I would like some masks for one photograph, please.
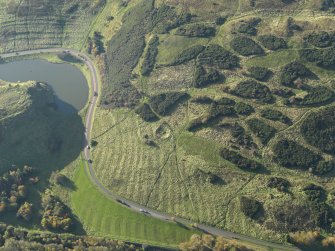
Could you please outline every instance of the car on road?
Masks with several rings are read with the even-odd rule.
[[[120,199],[116,199],[117,202],[125,206],[129,207],[131,206],[124,201]]]
[[[88,159],[88,163],[91,164],[94,162],[90,159]]]
[[[146,214],[151,214],[149,212],[143,209],[140,209],[140,212]]]
[[[94,95],[95,97],[99,95],[98,94],[97,92],[94,92]]]
[[[85,147],[88,149],[92,148],[88,145]]]

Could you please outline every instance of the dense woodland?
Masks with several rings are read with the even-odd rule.
[[[232,250],[237,251],[253,251],[253,249],[251,249],[243,245],[238,244],[236,241],[232,240],[227,240],[222,237],[214,237],[210,235],[203,235],[201,236],[197,235],[193,235],[188,242],[181,243],[179,246],[180,250],[184,251],[203,250],[211,250],[228,251]]]
[[[12,214],[16,214],[17,218],[22,218],[23,220],[28,221],[32,218],[33,214],[32,205],[27,200],[27,196],[29,192],[29,187],[34,185],[39,179],[34,173],[33,168],[28,166],[24,166],[23,168],[15,168],[12,170],[4,173],[0,178],[0,189],[1,193],[0,212],[2,214],[8,212]]]
[[[121,241],[107,239],[89,236],[77,236],[69,234],[56,234],[48,232],[29,231],[24,229],[18,228],[0,223],[0,246],[2,250],[33,250],[37,251],[54,250],[84,250],[82,251],[91,250],[111,250],[122,251],[131,250],[135,251],[139,250],[143,250],[141,246],[134,244],[128,244]]]

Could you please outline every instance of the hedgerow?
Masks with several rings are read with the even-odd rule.
[[[261,35],[263,36],[259,36],[258,39],[264,47],[270,50],[276,50],[288,48],[287,47],[286,41],[283,38],[277,37],[273,35]]]
[[[69,209],[55,196],[51,194],[51,193],[48,189],[42,196],[42,206],[44,210],[43,215],[41,220],[41,224],[43,228],[56,231],[68,231],[73,227],[74,221]]]
[[[153,0],[145,0],[135,7],[129,10],[123,17],[122,21],[123,25],[113,37],[108,44],[106,63],[107,78],[104,93],[102,100],[105,106],[119,107],[122,106],[132,107],[137,105],[141,96],[137,90],[129,82],[133,68],[137,65],[145,46],[145,36],[150,29],[152,28],[151,17],[148,13],[152,13],[154,7]]]
[[[207,122],[211,122],[210,121],[219,117],[226,116],[232,116],[236,114],[235,109],[230,106],[225,105],[214,102],[211,106],[209,110],[209,114],[207,118]]]
[[[174,58],[174,59],[170,65],[179,65],[189,61],[196,58],[205,48],[205,46],[199,45],[195,45],[185,50]]]
[[[257,200],[246,197],[245,198],[244,196],[240,198],[240,208],[243,214],[248,217],[253,219],[256,218],[257,214],[262,208],[262,204],[258,201]]]
[[[256,80],[263,81],[267,81],[270,76],[272,72],[268,69],[264,67],[259,67],[255,66],[257,67],[251,67],[248,69],[250,77],[255,78]]]
[[[317,47],[322,48],[323,48],[335,45],[335,33],[330,33],[323,31],[319,31],[321,32],[315,32],[311,33],[304,37],[304,40],[308,43]]]
[[[93,37],[93,41],[94,47],[93,45],[95,55],[99,55],[105,52],[104,44],[102,40],[103,38],[102,34],[99,32],[95,31]]]
[[[227,18],[227,16],[220,16],[219,18],[218,16],[215,20],[215,24],[220,26],[221,25],[222,25],[226,22]]]
[[[254,36],[255,35],[257,34],[257,29],[250,23],[242,23],[242,25],[241,23],[237,29],[238,32],[241,33]]]
[[[152,109],[157,113],[162,116],[168,115],[173,107],[174,106],[180,101],[184,98],[188,97],[188,94],[183,92],[172,92],[168,93],[164,93],[154,96],[151,97],[149,103]]]
[[[294,96],[295,94],[292,90],[288,89],[275,89],[271,91],[273,92],[272,93],[275,95],[277,95],[281,97],[288,98]]]
[[[321,3],[321,5],[320,10],[324,11],[328,11],[330,8],[334,8],[335,6],[335,4],[333,0],[322,0]]]
[[[155,121],[159,119],[155,113],[152,110],[148,104],[141,104],[140,106],[135,109],[135,113],[139,115],[143,120],[147,122],[151,122]]]
[[[173,14],[174,10],[169,7],[165,6],[155,9],[153,0],[143,0],[123,15],[121,27],[109,42],[108,45],[106,61],[106,79],[103,92],[102,102],[104,106],[121,107],[119,106],[133,107],[137,105],[141,97],[140,93],[136,89],[130,82],[131,75],[133,70],[137,65],[145,47],[145,35],[156,27],[165,27],[167,30],[189,20],[190,16]]]
[[[73,63],[81,63],[82,61],[78,58],[69,53],[63,52],[61,53],[59,53],[57,54],[58,58],[64,61],[70,62]]]
[[[189,124],[187,126],[187,130],[190,132],[194,132],[203,128],[206,126],[206,118],[200,117],[198,118],[197,118],[189,122]]]
[[[188,124],[187,129],[189,131],[193,132],[201,129],[204,128],[215,125],[218,121],[224,117],[229,117],[233,116],[237,113],[236,112],[232,106],[220,104],[214,101],[211,105],[208,114],[205,116],[200,117],[193,120]]]
[[[216,32],[216,28],[203,24],[189,24],[191,25],[186,25],[181,27],[177,29],[175,34],[183,36],[194,37],[211,37],[215,36]]]
[[[238,167],[244,170],[249,171],[255,171],[260,169],[264,166],[260,163],[253,160],[247,159],[249,158],[244,157],[238,153],[225,148],[220,151],[220,153],[221,157],[236,165]]]
[[[328,173],[335,169],[335,160],[331,160],[329,161],[320,161],[316,167],[314,168],[313,169],[313,173],[319,175],[323,175]]]
[[[235,108],[235,109],[238,114],[247,116],[254,112],[255,111],[253,107],[251,105],[241,102],[237,102],[234,108]]]
[[[134,108],[138,103],[141,98],[141,94],[140,93],[133,85],[128,82],[124,82],[122,83],[118,83],[118,85],[114,87],[113,91],[114,92],[105,94],[105,99],[104,97],[103,105],[108,106],[110,105],[114,107],[125,107]]]
[[[259,18],[252,18],[252,19],[244,21],[237,27],[237,31],[240,33],[241,33],[253,36],[257,34],[257,31],[256,27],[261,21],[261,19]]]
[[[309,114],[303,122],[300,130],[303,136],[308,143],[318,148],[323,151],[331,154],[335,154],[335,107],[330,107],[320,111]]]
[[[264,53],[264,52],[260,45],[259,45],[253,40],[247,37],[237,37],[233,39],[230,44],[233,50],[243,56],[260,55]]]
[[[155,36],[149,40],[148,48],[144,57],[143,64],[142,62],[141,69],[141,73],[143,76],[147,76],[150,75],[150,74],[154,68],[156,60],[156,57],[158,53],[158,48],[157,48],[159,44],[159,40],[158,36]]]
[[[313,74],[312,73],[306,66],[305,67],[302,63],[295,61],[284,66],[281,72],[280,79],[281,84],[286,85],[284,86],[294,87],[294,81],[298,79],[299,78],[309,77]]]
[[[192,17],[190,13],[184,13],[178,14],[174,8],[165,4],[163,4],[163,5],[156,9],[152,12],[152,25],[157,33],[159,33],[163,34],[167,33],[171,30],[189,22],[191,22],[190,21]]]
[[[292,123],[291,119],[289,118],[281,112],[276,110],[270,109],[265,109],[260,112],[260,115],[264,118],[275,121],[279,121],[285,124],[291,125]]]
[[[245,147],[250,149],[251,147],[255,146],[255,145],[250,135],[246,134],[245,130],[242,126],[237,123],[233,123],[235,124],[229,125],[230,133],[231,131],[231,136],[234,138],[233,142],[238,144],[240,146]]]
[[[331,218],[331,214],[328,206],[323,203],[317,203],[306,200],[297,200],[291,201],[283,201],[278,204],[274,203],[267,207],[267,214],[266,227],[272,230],[278,231],[283,233],[300,231],[308,229],[314,229],[318,227],[323,227],[329,225],[329,219]]]
[[[254,99],[259,100],[266,103],[270,103],[273,102],[274,97],[272,95],[270,89],[266,86],[256,81],[252,80],[247,80],[240,82],[232,91],[231,89],[231,94],[241,97],[249,99]]]
[[[211,97],[205,96],[199,96],[192,98],[191,102],[195,103],[204,104],[210,104],[214,102],[214,101]]]
[[[211,68],[207,69],[200,65],[197,65],[194,74],[194,87],[198,88],[202,88],[207,86],[207,85],[216,83],[223,79],[223,76],[216,70]]]
[[[33,176],[34,172],[33,168],[28,166],[24,166],[23,168],[16,168],[9,171],[3,173],[0,177],[1,200],[0,203],[0,210],[2,214],[7,213],[8,217],[9,216],[16,213],[17,218],[22,218],[28,222],[33,216],[33,212],[30,204],[28,203],[27,198],[28,192],[30,189],[29,183],[32,183],[31,178],[38,181],[38,177]]]
[[[308,199],[309,200],[315,202],[321,202],[325,200],[326,196],[326,191],[321,187],[317,185],[313,184],[309,184],[303,188],[303,190],[305,193]]]
[[[216,44],[212,44],[208,46],[207,46],[205,50],[201,53],[199,54],[198,59],[199,63],[223,69],[231,69],[235,68],[239,66],[239,58],[232,53],[226,50],[222,47]]]
[[[197,168],[194,173],[193,172],[192,178],[194,178],[198,181],[212,184],[213,185],[220,185],[224,183],[223,179],[219,176],[213,173],[208,171],[204,171],[198,168]]]
[[[247,121],[247,124],[251,131],[259,138],[262,143],[263,144],[267,144],[270,139],[274,137],[277,130],[271,126],[267,124],[263,121],[258,119],[251,119]]]
[[[268,181],[267,186],[271,188],[276,188],[278,191],[287,192],[290,186],[291,185],[289,181],[283,178],[277,177],[271,177]]]
[[[333,47],[322,49],[304,49],[299,51],[300,56],[303,60],[307,60],[307,61],[316,63],[319,67],[323,67],[327,68],[331,67],[335,65],[335,46]]]
[[[237,103],[234,100],[226,97],[223,97],[215,101],[216,104],[229,106],[233,106]]]
[[[321,156],[293,141],[287,140],[282,140],[277,142],[273,149],[275,156],[275,161],[281,165],[288,168],[299,169],[306,170],[315,166],[316,166],[321,159]]]
[[[334,93],[329,88],[321,86],[317,87],[313,87],[308,90],[308,94],[302,98],[296,98],[290,103],[292,104],[300,106],[315,106],[324,104],[330,102],[334,97]]]
[[[84,251],[91,250],[104,250],[125,251],[123,250],[135,251],[141,249],[139,244],[127,244],[119,240],[114,240],[92,236],[54,233],[43,231],[29,230],[0,223],[1,249],[6,250],[70,250],[80,250]]]

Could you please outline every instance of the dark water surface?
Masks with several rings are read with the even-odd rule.
[[[77,111],[82,109],[87,102],[89,90],[86,78],[80,70],[71,64],[57,64],[51,63],[45,60],[33,59],[35,60],[26,60],[18,61],[2,64],[0,64],[0,79],[11,82],[15,82],[19,81],[23,82],[31,80],[46,83],[52,87],[58,99],[61,99],[58,103],[60,109],[69,111],[75,108]]]

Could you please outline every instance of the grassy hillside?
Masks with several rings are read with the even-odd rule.
[[[155,1],[154,5],[138,1],[123,18],[123,24],[109,43],[107,49],[107,67],[102,104],[96,113],[93,137],[97,144],[92,150],[95,169],[100,180],[111,190],[125,197],[156,209],[259,238],[284,241],[288,232],[322,227],[325,232],[331,232],[334,184],[333,153],[332,144],[325,143],[327,136],[332,137],[331,116],[323,129],[310,122],[319,112],[332,114],[335,70],[333,35],[334,19],[331,13],[333,5],[325,6],[325,1],[195,1],[182,2],[178,1]],[[310,183],[316,184],[326,191],[326,197],[316,201],[309,199],[306,186]],[[259,206],[256,214],[251,214],[243,206],[244,197],[250,199]],[[140,44],[127,40],[121,40],[131,32]],[[140,16],[147,18],[140,30],[136,28]],[[319,38],[318,31],[328,31],[328,38]],[[320,141],[311,135],[319,130]],[[293,202],[299,210],[289,209]],[[155,13],[161,13],[160,19],[155,19]],[[298,219],[306,224],[295,223],[294,219]],[[326,221],[320,220],[320,214],[325,216]],[[158,37],[158,42],[152,43],[154,37]],[[281,212],[286,216],[282,218],[277,211]],[[319,147],[323,144],[328,144],[324,149]],[[147,9],[144,16],[143,8]]]
[[[106,0],[96,0],[92,1],[86,0],[66,1],[62,0],[58,1],[46,0],[48,1],[34,0],[13,0],[9,1],[5,0],[0,0],[0,25],[1,29],[0,34],[0,52],[8,51],[50,47],[70,47],[80,49],[86,40],[89,33],[89,27],[105,6]]]
[[[161,211],[261,239],[286,242],[288,232],[319,229],[324,236],[334,232],[335,155],[334,148],[335,35],[334,1],[325,0],[289,1],[244,0],[204,1],[147,0],[111,1],[60,1],[58,5],[51,1],[21,1],[19,5],[14,1],[2,5],[1,51],[40,47],[65,46],[86,50],[99,65],[102,81],[101,101],[96,111],[93,132],[92,158],[97,176],[108,189],[124,197]],[[87,191],[87,181],[80,170],[73,178],[78,188],[68,200],[87,229],[99,234],[150,240],[163,237],[141,230],[131,215],[125,224],[113,219],[109,225],[105,220],[115,216],[108,211],[119,210],[114,203],[105,204],[97,191]],[[2,147],[11,164],[20,151],[19,159],[50,168],[62,168],[78,157],[80,147],[71,147],[69,142],[64,147],[72,151],[64,160],[46,152],[48,148],[42,148],[34,133],[28,134],[26,143],[20,143],[14,136],[22,134],[23,126],[17,123],[17,130],[3,135],[13,135],[11,140],[5,138],[12,149]],[[49,136],[42,127],[38,132],[44,133],[53,139],[82,132],[81,123],[75,124],[79,130],[61,123],[52,123],[59,134]],[[30,100],[21,96],[8,113],[29,114]],[[174,237],[175,226],[166,226],[169,240],[160,239],[161,243],[171,243],[181,240]],[[91,213],[96,209],[87,204],[91,193],[95,194],[93,203],[97,205],[97,214],[93,217],[81,208],[84,203]],[[38,120],[30,120],[29,129],[39,126]],[[38,115],[45,121],[45,113]],[[155,229],[149,222],[148,228]],[[68,128],[64,135],[62,128]],[[33,156],[46,156],[39,159]]]

